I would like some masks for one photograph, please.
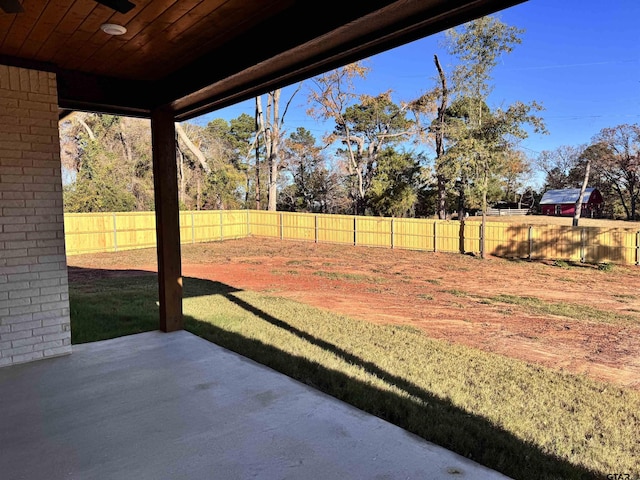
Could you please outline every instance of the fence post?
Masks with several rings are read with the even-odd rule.
[[[113,233],[114,251],[116,252],[118,251],[117,238],[116,218],[116,213],[114,212],[112,217],[113,219]]]
[[[640,265],[640,232],[639,230],[636,234],[636,265]]]
[[[284,237],[283,232],[283,215],[282,211],[279,215],[280,229],[280,238],[282,241]]]
[[[479,246],[480,254],[481,258],[484,258],[484,236],[485,234],[484,229],[485,225],[481,223],[480,226],[480,236],[479,240],[480,244]]]
[[[529,260],[532,260],[533,244],[533,226],[529,224],[528,231],[528,236],[529,250],[529,254],[528,256]]]
[[[433,235],[434,247],[433,249],[434,253],[437,252],[437,221],[434,221],[434,230]]]
[[[222,209],[219,214],[220,224],[220,240],[222,241],[224,240],[223,227],[223,216]]]
[[[391,249],[394,249],[394,219],[392,216],[391,221]]]
[[[314,216],[314,237],[315,243],[318,243],[318,217],[316,213]]]
[[[353,230],[354,234],[353,236],[354,246],[358,245],[357,244],[357,218],[358,217],[354,216],[353,221]]]
[[[191,214],[192,232],[192,244],[196,243],[195,242],[195,231],[194,214],[192,210]]]
[[[585,258],[586,254],[585,249],[585,240],[586,242],[585,235],[585,229],[581,228],[580,234],[581,240],[580,261],[581,263],[585,263]]]

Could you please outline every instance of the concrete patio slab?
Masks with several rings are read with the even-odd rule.
[[[0,369],[0,476],[3,480],[108,479],[118,480],[239,479],[454,479],[495,480],[508,478],[415,436],[402,429],[184,331],[167,334],[152,332],[100,342],[74,346],[73,355]]]

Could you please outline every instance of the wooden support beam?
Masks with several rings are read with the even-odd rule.
[[[161,107],[152,110],[151,117],[153,165],[158,267],[160,318],[160,331],[169,332],[183,329],[182,300],[182,285],[178,195],[176,156],[176,136],[173,113],[167,108]]]

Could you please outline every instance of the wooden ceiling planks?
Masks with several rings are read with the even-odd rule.
[[[199,18],[206,15],[219,6],[220,1],[200,1],[193,2],[185,1],[183,6],[174,11],[170,8],[166,11],[175,19],[160,31],[160,27],[152,28],[155,21],[126,40],[118,51],[114,52],[114,56],[106,59],[102,65],[97,69],[97,73],[104,73],[117,67],[128,74],[131,78],[148,79],[154,76],[149,67],[158,51],[164,52],[165,61],[161,63],[160,69],[164,71],[174,66],[174,62],[179,61],[179,57],[184,54],[184,49],[177,51],[176,45],[171,41],[179,34],[192,28]],[[173,6],[178,6],[182,1]],[[186,9],[189,5],[193,8]],[[160,14],[157,18],[163,18]],[[176,18],[179,13],[183,14]]]
[[[52,61],[55,57],[57,52],[63,49],[88,15],[96,8],[98,4],[92,1],[82,0],[76,0],[47,40],[46,42],[42,43],[34,58],[40,61]]]
[[[166,10],[142,31],[127,42],[127,55],[123,54],[122,48],[111,61],[114,62],[125,62],[132,58],[128,54],[128,50],[138,52],[140,56],[148,56],[154,52],[153,41],[166,36],[166,32],[174,23],[178,21],[196,6],[201,0],[180,0],[175,3]]]
[[[95,8],[92,9],[65,43],[56,53],[52,59],[53,63],[70,70],[80,69],[84,65],[84,61],[90,56],[95,46],[91,41],[93,36],[103,23],[107,22],[114,12],[112,10],[100,4],[96,4]],[[91,0],[81,0],[84,1],[93,1]]]
[[[75,0],[54,0],[49,2],[35,25],[23,43],[18,55],[23,57],[32,58],[36,55],[42,44],[51,41],[50,36],[73,4]]]
[[[145,73],[151,77],[165,77],[185,65],[196,59],[201,52],[223,47],[230,40],[246,32],[281,10],[283,2],[279,1],[268,2],[263,0],[257,0],[252,2],[228,1],[202,19],[189,30],[185,30],[175,37],[169,36],[158,38],[150,44],[155,50],[170,52],[168,58],[171,62],[171,67],[153,62],[151,58],[143,58],[137,66],[138,78]],[[136,69],[136,65],[131,65],[136,59],[130,57],[125,65],[132,69]],[[250,4],[251,15],[247,14],[244,8]],[[235,54],[242,55],[242,50]],[[245,48],[253,48],[249,44]]]
[[[0,13],[0,49],[12,26],[12,25],[16,18],[16,15],[11,15]]]
[[[119,71],[126,72],[125,75],[133,79],[137,76],[129,74],[121,59],[131,57],[137,58],[141,56],[141,52],[130,47],[132,40],[152,24],[168,9],[175,4],[176,0],[166,0],[160,1],[156,0],[143,5],[138,6],[128,13],[137,12],[131,18],[118,24],[125,26],[127,30],[125,34],[113,39],[102,31],[98,35],[103,41],[102,45],[96,49],[86,61],[94,73],[105,74],[112,74]]]
[[[25,0],[23,6],[25,10],[24,13],[14,15],[0,14],[5,17],[15,18],[8,30],[1,47],[2,53],[6,55],[17,56],[24,42],[38,21],[48,4],[34,0]]]

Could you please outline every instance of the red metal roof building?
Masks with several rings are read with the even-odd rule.
[[[572,216],[575,214],[576,202],[579,198],[580,190],[578,187],[573,189],[566,189],[550,190],[545,192],[540,202],[541,212],[544,215],[567,216]],[[582,204],[581,216],[586,217],[596,217],[600,216],[603,205],[603,198],[599,191],[595,188],[587,188],[585,191]]]

